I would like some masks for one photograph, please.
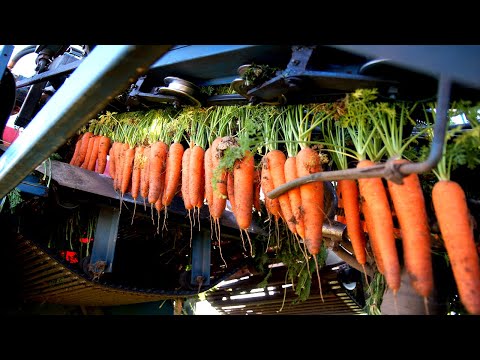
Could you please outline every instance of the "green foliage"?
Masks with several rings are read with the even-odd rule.
[[[454,169],[460,166],[466,166],[470,169],[476,168],[480,163],[480,125],[470,130],[466,130],[462,132],[463,133],[454,139],[454,144],[447,149],[447,152],[450,152],[450,156],[452,157],[453,167]]]
[[[312,278],[316,270],[314,257],[311,255],[306,255],[306,251],[304,244],[300,244],[293,236],[288,236],[284,231],[278,244],[278,248],[273,259],[265,254],[259,257],[256,264],[257,268],[260,272],[265,272],[267,263],[282,262],[287,269],[286,276],[286,281],[290,281],[293,285],[294,290],[297,297],[294,301],[295,303],[307,300],[310,295]],[[317,261],[320,269],[325,265],[327,254],[327,248],[324,242],[317,257]],[[265,277],[258,285],[258,287],[264,287],[268,285],[268,280],[272,275],[272,270],[270,267]]]
[[[252,63],[248,68],[242,75],[242,79],[244,80],[245,86],[258,86],[269,80],[274,77],[276,72],[279,68],[268,66],[270,65],[257,65]]]
[[[8,200],[11,213],[13,214],[16,207],[23,202],[20,191],[16,188],[15,188],[11,190],[7,195]]]
[[[366,292],[366,298],[364,310],[368,315],[381,315],[381,310],[380,310],[383,299],[383,297],[387,287],[385,278],[380,272],[376,272]]]

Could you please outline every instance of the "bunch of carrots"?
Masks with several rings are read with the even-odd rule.
[[[329,153],[335,168],[340,170],[355,166],[366,167],[384,161],[399,163],[411,161],[404,155],[416,137],[405,137],[402,131],[413,109],[411,104],[389,104],[377,102],[375,90],[358,90],[337,103],[278,106],[217,106],[209,108],[184,108],[180,110],[151,110],[147,112],[116,114],[108,113],[89,123],[78,140],[70,164],[100,173],[104,173],[107,156],[114,189],[123,197],[129,192],[136,203],[141,196],[145,209],[148,202],[151,208],[157,211],[157,232],[160,226],[160,211],[166,211],[175,196],[181,196],[189,216],[198,215],[201,207],[207,205],[210,213],[212,230],[220,245],[220,219],[224,211],[230,210],[236,218],[242,240],[246,237],[250,244],[250,254],[254,256],[248,232],[255,213],[266,216],[277,228],[281,222],[303,246],[304,257],[317,259],[322,243],[322,226],[325,219],[323,182],[311,182],[292,189],[276,198],[270,198],[266,194],[285,183],[323,170],[325,151]],[[362,267],[372,258],[380,274],[384,275],[389,288],[396,294],[399,290],[402,259],[413,287],[424,299],[428,313],[427,299],[433,291],[433,272],[431,260],[431,233],[423,192],[418,175],[410,174],[399,184],[379,178],[364,178],[356,180],[339,180],[336,184],[343,203],[348,234],[357,260]],[[475,272],[470,284],[479,295],[478,254],[472,237],[468,239],[470,256],[477,256],[477,265],[468,265]],[[478,301],[470,306],[460,275],[455,275],[462,300],[470,313],[480,313]],[[442,215],[436,214],[451,260],[456,258],[448,241]],[[447,180],[448,174],[444,171],[436,170],[440,180]],[[395,233],[393,213],[399,222],[400,234]],[[403,250],[403,260],[397,253],[400,237]],[[312,136],[319,128],[323,138]],[[469,219],[464,210],[463,219]]]

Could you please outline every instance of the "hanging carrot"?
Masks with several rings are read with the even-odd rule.
[[[388,191],[393,204],[393,209],[398,220],[402,240],[404,264],[410,278],[410,283],[418,294],[424,298],[426,311],[428,315],[427,297],[433,292],[433,271],[431,253],[431,238],[423,191],[417,174],[411,174],[403,178],[403,184],[398,184],[388,180]],[[403,128],[413,108],[405,103],[399,103],[392,105],[385,103],[368,104],[370,118],[383,142],[391,163],[397,165],[409,162],[403,158],[403,153],[406,148],[416,137],[403,138]],[[387,259],[383,259],[386,272],[386,263]]]
[[[141,179],[140,190],[140,194],[142,197],[144,201],[144,209],[146,206],[146,201],[148,197],[149,189],[149,178],[150,158],[151,146],[149,145],[145,146],[143,154],[143,166],[141,169],[141,173],[140,175]]]
[[[212,143],[212,163],[213,175],[212,179],[213,197],[212,206],[209,207],[212,218],[218,220],[221,216],[224,210],[226,205],[227,193],[227,173],[224,169],[220,170],[219,166],[220,160],[220,154],[217,148],[221,142],[223,138],[216,138]]]
[[[115,177],[115,170],[116,170],[115,166],[115,162],[114,149],[113,145],[112,145],[109,150],[109,155],[108,168],[108,172],[111,178],[114,179]]]
[[[181,191],[184,204],[186,210],[189,211],[195,207],[191,202],[190,197],[189,186],[190,164],[191,148],[189,147],[183,152],[182,163],[182,170],[181,187]]]
[[[302,204],[305,236],[305,243],[310,254],[314,255],[318,255],[322,242],[322,228],[324,216],[324,195],[323,182],[317,181],[300,186],[301,204]],[[322,168],[318,152],[309,147],[304,147],[296,154],[297,176],[301,177],[322,171]]]
[[[228,171],[227,174],[227,199],[229,200],[231,207],[232,211],[235,215],[236,204],[235,201],[234,176],[234,172],[232,171]]]
[[[403,184],[397,184],[388,180],[388,187],[398,221],[400,225],[405,266],[410,277],[412,286],[418,294],[426,299],[433,292],[433,271],[431,255],[431,238],[423,191],[417,174],[411,174],[403,178]],[[395,163],[405,163],[409,161],[403,159],[395,161]]]
[[[359,188],[360,194],[367,205],[367,211],[370,215],[366,217],[366,221],[369,235],[371,235],[371,240],[375,243],[374,248],[376,247],[381,255],[384,270],[384,274],[388,285],[395,294],[400,287],[400,265],[393,230],[393,223],[392,214],[388,200],[386,190],[381,178],[359,178]],[[364,168],[375,165],[371,160],[363,160],[358,163],[357,168]]]
[[[76,162],[75,162],[77,166],[81,166],[83,163],[85,159],[87,152],[90,138],[93,136],[93,132],[88,131],[83,134],[81,146],[78,154],[78,158]]]
[[[163,193],[165,174],[166,160],[168,152],[168,146],[162,141],[157,141],[151,145],[150,156],[149,175],[149,183],[148,202],[153,205]]]
[[[233,173],[234,187],[234,197],[235,209],[234,213],[240,229],[246,230],[250,227],[252,219],[253,195],[253,191],[254,163],[254,159],[253,155],[250,151],[246,151],[244,156],[241,160],[237,160],[234,165]]]
[[[74,153],[69,163],[71,165],[78,166],[77,163],[77,158],[78,158],[82,142],[82,136],[84,135],[81,135],[77,138],[75,146]]]
[[[254,208],[257,212],[259,215],[261,212],[261,201],[260,197],[261,187],[261,172],[260,168],[256,167],[254,172],[253,189],[253,206]]]
[[[460,300],[468,312],[473,315],[480,315],[480,259],[474,236],[474,228],[472,223],[465,193],[460,184],[451,180],[451,171],[456,167],[469,164],[461,161],[470,159],[478,163],[478,135],[480,127],[477,121],[468,119],[472,127],[472,131],[462,133],[457,137],[453,137],[453,143],[444,146],[444,152],[434,172],[438,179],[432,190],[432,199],[437,220],[452,270]],[[455,128],[447,133],[447,138],[455,133]]]
[[[104,135],[102,135],[99,142],[98,149],[98,162],[97,167],[95,171],[98,173],[103,174],[105,170],[107,162],[107,154],[108,154],[111,147],[111,142],[110,138]],[[111,158],[110,156],[110,160],[111,162]]]
[[[123,165],[123,169],[122,180],[120,187],[120,193],[123,197],[125,195],[132,181],[133,165],[133,163],[135,159],[135,148],[128,145],[128,149],[126,150],[125,151],[125,157]]]
[[[473,227],[470,220],[469,212],[464,191],[459,184],[453,181],[445,180],[441,180],[434,184],[432,192],[432,198],[436,216],[449,258],[461,301],[469,313],[480,316],[480,261],[473,234]]]
[[[132,198],[136,201],[138,197],[140,192],[141,178],[141,170],[143,166],[143,155],[145,147],[143,145],[135,146],[135,149],[131,179],[132,188],[131,192]]]
[[[177,191],[178,186],[181,181],[182,163],[182,158],[184,151],[183,145],[179,142],[173,142],[170,146],[168,151],[166,167],[165,174],[165,186],[162,201],[163,205],[166,206],[170,205]]]
[[[191,148],[190,158],[188,184],[189,190],[190,203],[196,206],[196,204],[203,203],[203,198],[205,190],[205,186],[204,183],[205,179],[204,164],[204,158],[205,150],[200,145],[196,145]]]
[[[88,141],[87,150],[84,160],[81,165],[81,168],[86,169],[88,168],[88,166],[94,145],[95,141],[96,135],[93,135],[89,137]]]
[[[279,149],[275,150],[269,151],[266,155],[270,172],[273,182],[275,188],[285,183],[285,169],[286,155]],[[292,233],[297,234],[296,224],[296,220],[292,210],[288,193],[284,193],[278,197],[282,213],[285,217],[284,219],[288,227]]]
[[[91,171],[94,171],[97,162],[98,156],[98,150],[100,142],[100,136],[95,136],[92,150],[88,163],[87,167],[86,168]]]
[[[261,188],[264,194],[267,194],[275,188],[272,177],[270,171],[269,163],[265,154],[262,159],[261,182]],[[280,218],[282,218],[281,209],[280,204],[278,198],[272,199],[265,195],[265,206],[268,214],[272,216],[277,224]]]
[[[207,201],[207,203],[209,207],[212,205],[213,201],[213,195],[212,178],[213,174],[212,155],[211,156],[212,151],[211,147],[208,147],[205,152],[204,157],[205,182],[205,197]]]

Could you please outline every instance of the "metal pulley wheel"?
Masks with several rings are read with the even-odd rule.
[[[158,90],[161,94],[174,96],[178,98],[183,102],[188,105],[197,106],[201,106],[201,102],[197,98],[200,93],[200,89],[194,84],[188,81],[181,79],[177,77],[167,77],[163,80],[167,86],[166,87],[162,87]]]

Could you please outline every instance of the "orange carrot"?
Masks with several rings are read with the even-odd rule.
[[[98,160],[97,167],[95,171],[98,173],[103,174],[105,170],[107,162],[107,155],[111,146],[111,141],[109,137],[102,135],[100,139],[98,147]],[[111,158],[110,156],[110,160],[111,162]]]
[[[189,173],[190,163],[191,149],[193,149],[189,147],[183,152],[182,163],[182,169],[181,188],[182,196],[184,204],[186,210],[191,210],[195,206],[190,202],[189,181]]]
[[[127,192],[128,188],[131,183],[132,179],[133,166],[133,162],[135,159],[135,148],[127,144],[128,148],[125,152],[123,163],[123,168],[122,181],[120,185],[120,194],[123,196]]]
[[[146,199],[148,198],[149,186],[149,174],[150,156],[151,146],[145,146],[143,156],[143,166],[141,169],[141,174],[140,195],[142,196],[144,204],[144,208],[146,208]]]
[[[118,166],[116,170],[116,185],[115,190],[121,191],[122,186],[123,182],[124,167],[125,163],[125,158],[126,152],[129,148],[129,145],[126,143],[121,143],[117,146],[117,150],[118,154],[117,156],[118,162]],[[128,182],[127,185],[128,187]]]
[[[218,220],[221,216],[224,210],[226,205],[227,193],[227,173],[224,169],[217,174],[219,168],[220,156],[217,147],[221,143],[222,139],[220,136],[213,141],[211,146],[212,150],[211,157],[212,155],[212,164],[213,174],[212,179],[213,193],[213,197],[212,206],[209,207],[210,213],[214,220]]]
[[[275,188],[285,183],[285,171],[284,169],[286,158],[285,154],[280,150],[270,150],[266,155],[269,165],[270,172],[273,182]],[[284,219],[287,225],[291,232],[297,235],[296,222],[295,217],[292,211],[289,197],[288,193],[284,193],[278,197],[278,198],[282,212],[285,217]]]
[[[303,239],[305,239],[305,232],[303,214],[303,210],[302,206],[300,188],[296,187],[287,192],[291,206],[292,212],[295,220],[295,224],[296,230],[299,236]],[[285,180],[287,182],[291,181],[297,178],[296,157],[288,157],[285,162],[284,166]]]
[[[365,213],[368,231],[375,252],[375,246],[381,255],[384,273],[387,284],[392,290],[395,295],[400,287],[400,265],[393,230],[393,223],[392,214],[388,200],[386,191],[381,178],[359,178],[359,192],[367,205]],[[375,164],[369,160],[362,160],[357,163],[357,168],[366,168]]]
[[[189,182],[188,187],[189,191],[190,203],[195,206],[200,203],[204,204],[203,203],[203,198],[205,190],[205,186],[204,183],[205,179],[204,170],[204,158],[205,150],[200,146],[196,145],[191,148],[188,173],[189,175],[188,180]]]
[[[170,145],[167,157],[165,181],[165,185],[163,194],[162,199],[162,204],[166,206],[170,205],[177,191],[178,186],[181,181],[182,163],[182,159],[184,151],[183,145],[179,142],[175,142]]]
[[[212,149],[210,146],[205,152],[204,158],[205,180],[205,197],[207,201],[207,203],[209,207],[212,205],[213,201],[213,195],[212,178],[213,174],[212,157],[211,152],[212,154]]]
[[[165,174],[166,160],[168,152],[168,146],[162,141],[156,141],[151,147],[150,153],[149,178],[149,183],[148,202],[153,205],[163,193],[164,186]]]
[[[227,174],[227,199],[229,200],[231,207],[232,211],[235,216],[235,208],[236,210],[234,191],[234,172],[232,171],[228,171]]]
[[[80,135],[77,140],[75,146],[74,153],[69,163],[71,165],[78,166],[77,163],[77,161],[81,146],[82,142],[82,135]]]
[[[121,176],[122,169],[121,164],[121,156],[123,145],[124,144],[120,142],[116,142],[114,145],[114,152],[113,154],[115,158],[115,169],[114,186],[114,190],[116,191],[120,189],[119,179]]]
[[[403,178],[403,184],[401,185],[388,181],[388,187],[398,221],[400,226],[403,249],[403,256],[406,269],[409,275],[412,286],[419,295],[426,298],[431,294],[434,286],[431,251],[431,239],[427,213],[422,188],[417,174],[413,173]],[[393,161],[399,164],[408,162],[406,159],[402,159]]]
[[[304,241],[310,254],[317,256],[319,254],[322,243],[322,230],[324,215],[324,190],[322,181],[315,181],[317,182],[308,183],[300,186],[301,204],[303,211],[303,216],[305,236]],[[305,147],[298,152],[296,156],[297,176],[301,177],[322,171],[319,154],[311,148]]]
[[[253,196],[254,162],[253,154],[247,150],[241,160],[236,160],[234,166],[233,172],[235,204],[235,209],[234,213],[240,229],[246,230],[250,227],[252,220]]]
[[[266,194],[267,194],[275,188],[272,177],[270,172],[270,168],[268,159],[265,154],[262,159],[261,180],[261,188],[264,195],[265,206],[267,211],[267,214],[272,216],[277,224],[281,216],[281,211],[280,204],[278,198],[273,199],[269,198]]]
[[[115,147],[111,146],[109,152],[108,172],[111,178],[114,179],[115,177],[115,169],[116,171],[115,164],[114,148]]]
[[[432,193],[432,198],[435,212],[440,230],[451,265],[461,302],[470,314],[480,315],[480,267],[479,256],[477,251],[469,212],[464,191],[458,183],[450,180],[440,180],[433,186]]]
[[[94,135],[89,138],[88,142],[87,151],[84,160],[81,165],[81,168],[86,169],[88,168],[88,166],[94,145],[95,139],[97,136]]]
[[[338,190],[345,214],[345,219],[347,227],[347,232],[353,248],[355,257],[360,265],[365,266],[366,262],[366,255],[365,246],[366,244],[365,235],[361,226],[360,217],[360,213],[359,192],[356,180],[349,180],[345,179],[338,181]]]
[[[253,186],[254,184],[253,193],[253,206],[256,211],[260,214],[261,212],[261,202],[260,198],[261,182],[261,172],[260,168],[255,168],[254,175],[254,179]]]
[[[82,137],[82,141],[80,149],[78,154],[78,158],[76,162],[77,166],[81,166],[82,165],[84,161],[86,156],[89,143],[89,139],[93,136],[93,132],[85,132]]]
[[[368,228],[369,224],[373,223],[374,221],[371,214],[368,210],[368,205],[361,196],[362,201],[360,205],[361,207],[361,211],[364,217],[364,220],[362,226],[364,232],[368,233],[371,247],[377,268],[379,272],[383,275],[385,274],[383,263],[380,251],[377,244],[376,237],[372,232],[376,229],[370,225],[370,229]]]
[[[95,170],[96,162],[97,164],[98,155],[98,151],[100,140],[100,136],[95,136],[92,150],[87,167],[88,170],[93,171]]]
[[[141,184],[141,172],[143,165],[143,155],[145,147],[146,146],[140,145],[136,147],[135,146],[135,150],[131,180],[132,186],[131,194],[133,199],[136,200],[139,196]]]

